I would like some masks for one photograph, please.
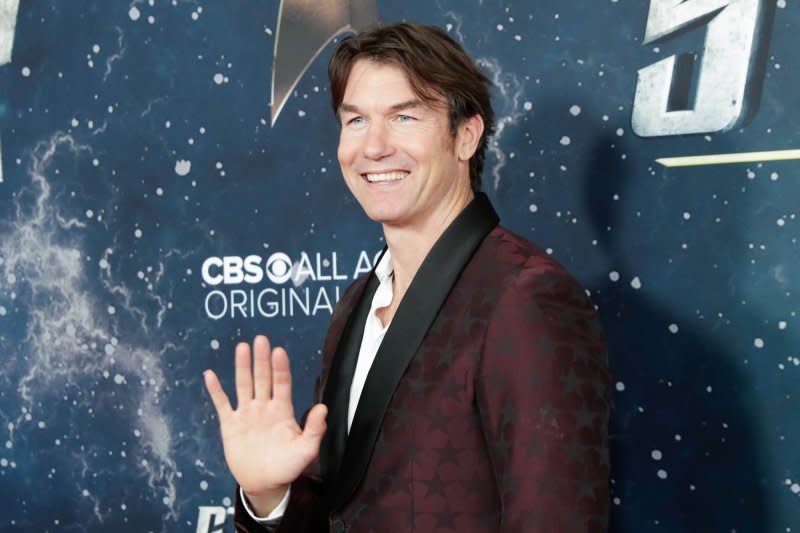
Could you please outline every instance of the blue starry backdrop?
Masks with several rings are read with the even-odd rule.
[[[313,9],[292,26],[280,18],[303,1],[108,1],[1,0],[0,16],[0,531],[232,532],[233,482],[225,467],[215,414],[202,385],[202,370],[213,367],[231,392],[234,343],[265,332],[291,353],[297,411],[309,408],[331,306],[353,278],[368,269],[382,245],[380,229],[364,216],[342,183],[336,158],[338,128],[330,108],[325,65],[333,43],[351,19],[331,30],[318,22]],[[800,64],[796,50],[800,19],[797,0],[730,0],[722,10],[699,0],[681,8],[666,0],[607,0],[343,2],[330,0],[317,5],[342,12],[376,13],[382,22],[406,19],[439,25],[464,47],[493,81],[497,128],[488,153],[483,184],[506,226],[539,244],[577,276],[597,306],[607,335],[612,382],[612,532],[800,532],[800,384],[800,236],[798,161],[760,157],[741,163],[665,167],[657,158],[800,149]],[[636,87],[638,71],[674,55],[682,59],[660,84]],[[700,100],[707,88],[745,91],[747,107]],[[297,80],[280,103],[273,97],[272,78]],[[276,46],[280,55],[307,69],[272,72]],[[290,44],[307,38],[321,41],[317,56]],[[656,39],[646,37],[647,22],[667,28]],[[729,54],[702,63],[720,44]],[[671,96],[659,111],[658,88]],[[731,45],[733,32],[747,47]],[[711,119],[731,118],[725,128]]]

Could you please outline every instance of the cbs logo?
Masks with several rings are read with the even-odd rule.
[[[282,252],[277,252],[270,255],[265,262],[260,255],[251,255],[244,257],[237,256],[209,257],[202,263],[202,278],[204,282],[211,286],[222,284],[226,285],[243,283],[254,284],[260,283],[266,276],[273,284],[280,285],[291,279],[293,272],[293,263],[290,257]]]

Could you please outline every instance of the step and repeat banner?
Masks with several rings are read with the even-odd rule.
[[[341,181],[336,155],[338,129],[330,105],[325,66],[334,42],[348,31],[380,21],[412,20],[438,25],[460,42],[493,81],[498,126],[488,154],[483,184],[506,226],[546,248],[585,285],[600,313],[608,340],[615,395],[612,422],[612,532],[800,531],[800,219],[800,110],[797,0],[561,0],[518,1],[246,0],[234,2],[0,0],[0,531],[232,532],[233,482],[225,467],[215,414],[202,384],[202,370],[214,368],[231,391],[234,343],[264,332],[291,354],[297,410],[308,408],[330,312],[347,285],[370,268],[383,244],[380,229],[365,217]]]

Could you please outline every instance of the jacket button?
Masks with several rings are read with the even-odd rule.
[[[335,520],[332,525],[332,532],[335,533],[344,533],[345,531],[345,525],[343,521],[341,520]]]

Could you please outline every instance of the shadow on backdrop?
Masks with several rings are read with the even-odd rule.
[[[606,276],[588,283],[599,311],[607,339],[610,370],[615,383],[622,384],[615,390],[610,429],[612,473],[612,506],[610,530],[615,533],[639,533],[645,531],[691,532],[772,531],[767,507],[754,412],[757,405],[749,381],[732,354],[720,347],[697,319],[689,298],[684,312],[676,313],[649,297],[647,291],[632,288],[629,281],[637,274],[619,237],[626,187],[632,177],[629,165],[620,156],[622,139],[606,134],[596,140],[585,174],[585,202],[601,248],[620,276],[616,283]],[[722,289],[734,264],[722,264],[711,282]],[[674,290],[681,290],[680,280],[673,280]],[[733,235],[732,243],[742,239],[742,235]],[[619,194],[622,200],[614,201],[613,194]]]

